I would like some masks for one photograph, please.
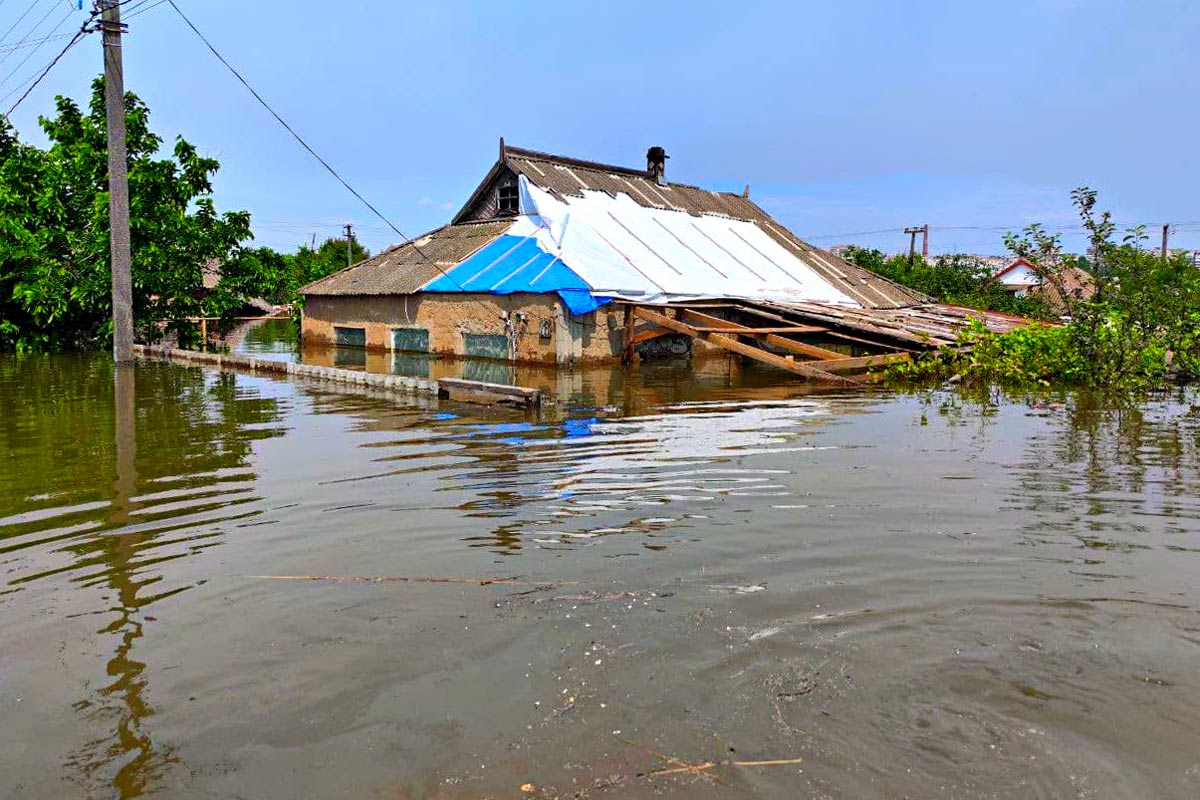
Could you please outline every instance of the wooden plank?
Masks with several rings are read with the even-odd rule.
[[[805,362],[806,366],[827,370],[833,372],[840,372],[873,368],[910,360],[909,354],[905,353],[866,356],[825,361],[815,361]]]
[[[635,324],[634,309],[634,305],[626,305],[624,312],[624,343],[622,358],[622,362],[628,364],[633,362],[635,354],[633,341],[635,334],[634,328]]]
[[[857,381],[820,369],[808,367],[790,357],[783,357],[773,354],[753,345],[745,344],[728,335],[702,332],[683,322],[643,307],[639,306],[634,309],[637,316],[647,321],[713,344],[717,346],[762,362],[815,380],[844,385],[858,385]]]
[[[823,332],[824,328],[809,326],[803,326],[756,328],[752,328],[734,323],[726,323],[726,327],[696,327],[697,330],[710,333],[723,333],[732,334],[751,333],[755,334],[806,333]]]
[[[832,360],[843,356],[838,352],[774,334],[764,334],[762,339],[765,343],[788,351],[792,353],[822,360]],[[748,333],[757,330],[702,313],[693,310],[685,309],[683,313],[685,319],[697,321],[712,325],[720,324],[732,327],[744,328]]]
[[[826,335],[843,340],[903,353],[915,352],[894,344],[888,344],[853,336],[830,330]]]
[[[513,404],[525,407],[536,407],[541,405],[541,391],[537,389],[453,378],[438,379],[438,395],[443,398],[468,402],[483,402]]]
[[[672,333],[670,330],[660,327],[653,327],[635,333],[632,338],[632,344],[636,345],[641,343],[647,341]]]

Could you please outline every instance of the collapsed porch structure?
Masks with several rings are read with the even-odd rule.
[[[500,158],[451,223],[304,288],[303,340],[386,350],[557,364],[634,360],[660,339],[684,344],[684,349],[741,355],[811,380],[845,384],[859,382],[857,374],[951,342],[969,317],[981,318],[990,328],[1007,329],[1020,320],[945,306],[805,243],[749,199],[749,192],[718,192],[665,181],[665,151],[651,147],[645,171],[506,147],[501,139]]]
[[[624,361],[633,360],[638,345],[664,336],[678,333],[717,349],[744,356],[812,380],[843,384],[862,383],[861,373],[909,359],[913,355],[951,343],[968,319],[980,319],[992,329],[1002,331],[1023,323],[1019,318],[938,304],[921,305],[891,310],[853,311],[812,304],[793,304],[738,300],[712,300],[653,306],[626,304]]]

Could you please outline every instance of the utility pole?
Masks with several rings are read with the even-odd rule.
[[[922,255],[924,259],[928,259],[929,253],[929,235],[930,227],[928,223],[927,223],[922,226]]]
[[[101,13],[100,27],[102,31],[105,75],[109,193],[113,331],[113,355],[117,365],[133,362],[133,331],[129,207],[122,51],[121,36],[125,29],[120,20],[120,0],[96,0],[96,7]]]
[[[909,260],[910,267],[912,266],[915,256],[915,246],[916,236],[924,231],[924,227],[906,227],[903,233],[910,235]]]
[[[346,242],[347,266],[348,267],[352,266],[352,254],[353,232],[353,227],[351,223],[346,223],[344,227]]]
[[[1164,262],[1166,262],[1168,258],[1168,245],[1170,225],[1165,223],[1162,227],[1161,256]]]

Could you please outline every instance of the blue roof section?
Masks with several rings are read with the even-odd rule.
[[[577,315],[590,312],[610,300],[594,297],[588,284],[556,256],[543,250],[534,238],[503,234],[448,271],[425,286],[423,291],[450,293],[466,291],[497,294],[557,292],[572,313]]]

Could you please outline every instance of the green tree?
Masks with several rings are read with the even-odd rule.
[[[298,288],[306,284],[324,277],[347,267],[346,238],[328,238],[314,250],[307,246],[301,246],[293,257],[294,261],[293,272],[296,283],[293,288]],[[370,253],[355,239],[351,239],[351,252],[350,261],[355,264],[370,257]]]
[[[69,98],[57,97],[55,117],[39,119],[50,145],[46,150],[21,141],[6,121],[0,121],[0,350],[36,351],[104,348],[111,339],[111,316],[106,135],[103,82],[96,80],[87,112]],[[170,330],[187,340],[196,335],[188,316],[230,316],[246,296],[259,295],[273,280],[263,272],[263,259],[249,258],[241,243],[251,239],[249,213],[241,211],[218,214],[212,198],[212,178],[220,166],[215,159],[204,157],[187,141],[178,137],[168,157],[161,157],[162,138],[150,131],[148,107],[133,94],[125,95],[127,135],[135,325],[141,338],[154,341]],[[223,277],[214,291],[203,290],[202,266],[211,260],[220,263]]]

